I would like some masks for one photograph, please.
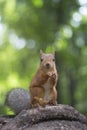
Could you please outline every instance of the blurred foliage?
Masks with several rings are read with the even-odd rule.
[[[87,115],[87,57],[87,4],[87,0],[71,0],[73,1],[65,0],[0,0],[0,114],[8,113],[8,110],[4,104],[4,102],[7,91],[15,87],[23,87],[27,89],[32,78],[39,65],[39,50],[41,49],[47,52],[51,52],[55,50],[56,52],[56,57],[57,67],[59,75],[58,90],[58,97],[59,103],[69,104],[73,106],[86,115]]]

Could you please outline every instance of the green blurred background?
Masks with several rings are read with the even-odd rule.
[[[59,103],[72,105],[82,113],[87,115],[87,0],[0,0],[0,114],[7,114],[11,112],[4,104],[5,97],[7,92],[13,88],[20,87],[24,88],[28,90],[30,82],[39,65],[39,53],[40,49],[46,52],[51,52],[55,50],[56,52],[56,59],[57,67],[59,75],[59,81],[57,86],[58,92],[58,101]]]

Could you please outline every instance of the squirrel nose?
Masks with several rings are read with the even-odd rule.
[[[50,64],[48,63],[46,63],[46,67],[49,68],[50,66]]]

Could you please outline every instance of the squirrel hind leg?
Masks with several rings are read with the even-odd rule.
[[[37,104],[32,104],[31,107],[34,108],[39,107],[39,103],[35,103]]]
[[[38,97],[35,96],[35,98],[34,96],[31,102],[31,106],[32,108],[39,107],[39,103],[38,99],[39,101]]]
[[[51,100],[47,103],[50,105],[55,105],[56,106],[57,105],[57,101]]]
[[[48,101],[46,101],[43,99],[38,97],[34,97],[33,99],[32,106],[31,104],[32,108],[35,107],[39,107],[40,106],[45,107],[48,103]]]

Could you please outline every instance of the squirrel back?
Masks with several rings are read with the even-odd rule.
[[[24,109],[28,109],[30,106],[30,101],[29,103],[30,99],[30,96],[28,91],[22,88],[15,88],[13,89],[7,93],[6,100],[5,99],[5,104],[8,106],[17,114],[23,110]]]

